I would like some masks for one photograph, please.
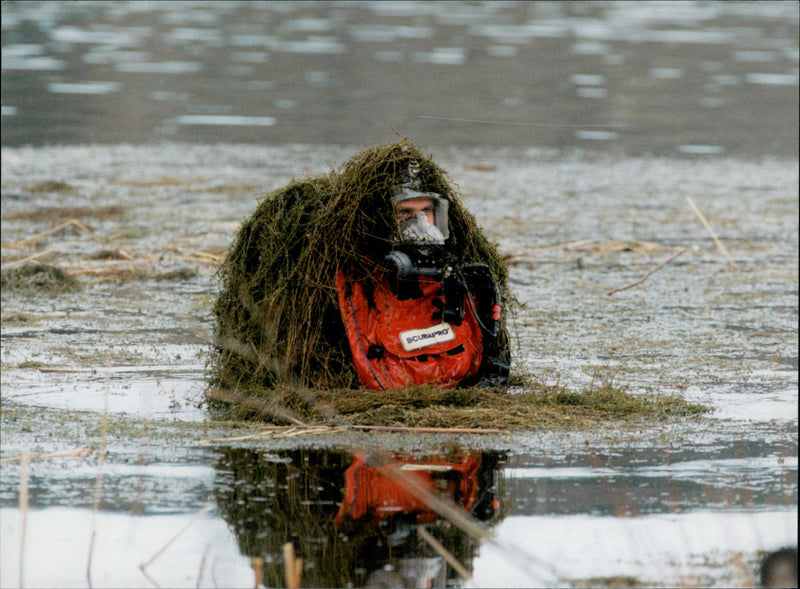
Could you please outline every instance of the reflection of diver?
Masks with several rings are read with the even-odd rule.
[[[457,456],[429,458],[419,461],[403,455],[381,456],[357,455],[345,474],[345,490],[343,500],[334,520],[342,529],[360,533],[375,532],[377,542],[364,545],[358,560],[375,564],[385,562],[384,567],[373,571],[367,579],[366,586],[429,587],[446,585],[447,570],[441,555],[430,557],[430,547],[418,537],[416,524],[438,522],[439,515],[404,483],[409,480],[436,496],[448,499],[478,519],[487,520],[493,517],[498,508],[494,468],[487,469],[488,456],[480,454],[466,454]],[[437,531],[448,550],[472,558],[471,540],[452,525],[440,525]]]
[[[428,533],[469,570],[479,543],[439,516],[403,485],[404,477],[410,477],[432,494],[461,506],[476,518],[485,521],[498,516],[499,469],[504,456],[491,451],[444,455],[419,460],[403,455],[373,456],[361,455],[354,457],[344,452],[300,449],[275,453],[229,448],[220,450],[215,491],[219,511],[234,531],[243,555],[264,558],[264,581],[267,586],[284,585],[283,544],[292,541],[298,556],[303,558],[302,586],[315,586],[442,586],[458,583],[458,576],[420,534],[416,525],[424,523]]]

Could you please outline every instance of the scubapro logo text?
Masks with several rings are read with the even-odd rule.
[[[451,341],[455,338],[455,334],[451,326],[447,322],[425,328],[404,331],[400,335],[402,346],[405,351],[412,351],[436,344]]]

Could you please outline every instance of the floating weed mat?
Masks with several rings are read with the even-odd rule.
[[[80,286],[78,280],[58,267],[40,263],[27,263],[20,266],[2,270],[0,281],[0,287],[4,291],[13,291],[23,294],[43,293],[48,294],[59,294],[78,290]]]
[[[28,186],[27,188],[29,192],[34,193],[61,192],[70,192],[74,190],[73,186],[67,183],[60,181],[44,181]]]
[[[227,410],[218,416],[228,419],[257,419],[268,423],[340,426],[367,424],[379,426],[524,430],[546,429],[550,430],[567,429],[583,430],[610,423],[668,422],[673,419],[695,416],[711,411],[708,407],[687,402],[679,396],[665,395],[636,395],[610,385],[592,387],[579,391],[569,391],[558,385],[527,385],[522,393],[495,388],[484,389],[468,388],[443,389],[428,385],[388,391],[338,389],[324,390],[295,389],[280,385],[273,387],[268,397],[247,396],[229,391],[211,391],[209,395],[223,402]]]
[[[383,274],[381,263],[400,233],[392,202],[393,188],[403,167],[412,159],[420,165],[417,177],[424,192],[435,192],[449,202],[449,250],[458,254],[452,261],[487,264],[495,277],[507,312],[512,301],[507,288],[507,271],[495,245],[488,240],[474,218],[461,203],[460,196],[444,171],[410,141],[403,141],[366,149],[327,175],[296,180],[266,196],[242,226],[218,273],[222,288],[215,305],[215,340],[209,359],[210,385],[207,396],[212,409],[227,404],[243,404],[244,414],[281,404],[294,408],[299,399],[283,399],[280,387],[349,390],[359,386],[338,307],[335,280],[337,270],[346,271],[355,281],[373,282]]]
[[[59,220],[82,219],[88,218],[97,219],[118,219],[124,215],[125,211],[123,207],[116,205],[103,206],[61,207],[42,207],[27,211],[23,211],[4,215],[4,220],[32,220],[37,222],[41,222],[51,220]],[[67,184],[65,188],[49,190],[55,192],[73,191]],[[40,193],[45,190],[39,190]]]

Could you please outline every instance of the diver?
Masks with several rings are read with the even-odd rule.
[[[391,198],[396,218],[396,237],[382,264],[383,274],[369,283],[350,280],[341,269],[335,277],[339,308],[356,371],[363,386],[378,390],[387,390],[428,383],[443,386],[501,386],[507,382],[510,363],[507,338],[501,323],[502,302],[499,290],[488,266],[480,263],[461,263],[457,252],[448,247],[448,201],[439,194],[426,189],[419,178],[419,163],[412,158],[404,162],[393,186]]]
[[[507,317],[515,302],[507,287],[508,275],[500,254],[464,206],[455,187],[429,156],[405,139],[397,142],[365,149],[328,174],[295,180],[267,195],[241,227],[219,271],[222,287],[214,306],[215,324],[207,397],[211,406],[249,418],[264,399],[273,399],[280,384],[283,395],[299,386],[323,390],[352,390],[363,387],[387,391],[426,383],[439,387],[503,385],[507,382],[510,362]]]

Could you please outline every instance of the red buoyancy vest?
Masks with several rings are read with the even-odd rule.
[[[356,282],[349,284],[341,271],[335,276],[340,310],[357,373],[363,385],[374,390],[387,390],[428,383],[451,387],[477,374],[481,364],[483,348],[481,331],[469,305],[465,305],[464,320],[458,326],[431,318],[439,310],[433,303],[441,291],[441,282],[430,280],[420,284],[423,297],[401,300],[395,297],[385,282],[376,283],[373,295],[374,306],[370,305],[362,285]]]

